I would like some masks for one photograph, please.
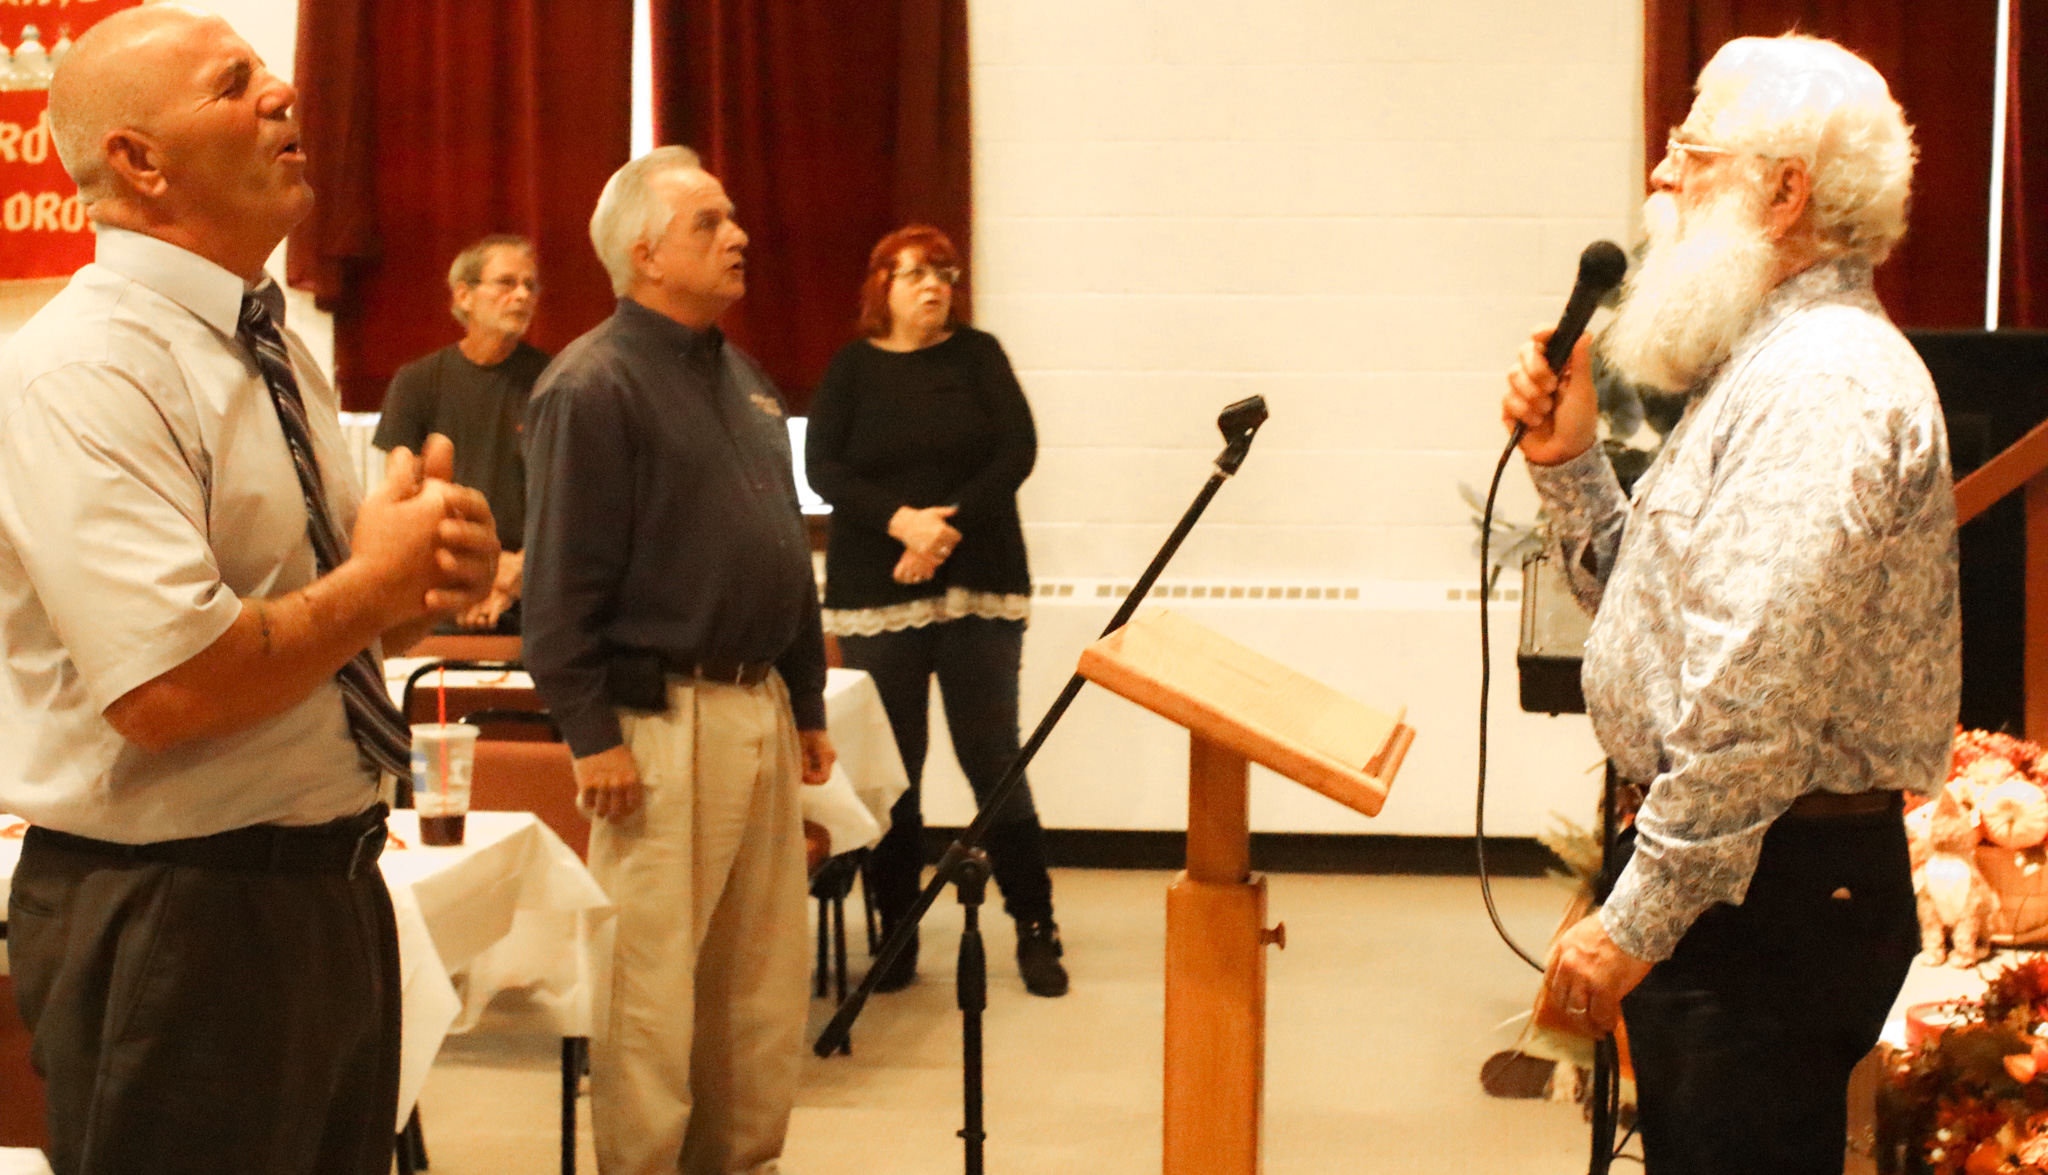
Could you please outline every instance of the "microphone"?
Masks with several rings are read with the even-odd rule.
[[[1575,285],[1556,329],[1545,347],[1545,361],[1553,372],[1560,373],[1597,306],[1624,278],[1629,263],[1623,250],[1612,241],[1600,240],[1589,244],[1581,254]]]
[[[1622,281],[1628,266],[1626,255],[1618,245],[1608,240],[1597,240],[1582,250],[1575,284],[1559,323],[1545,347],[1545,360],[1552,373],[1560,373],[1599,303]],[[1508,447],[1510,451],[1522,441],[1529,427],[1519,420],[1513,427]]]

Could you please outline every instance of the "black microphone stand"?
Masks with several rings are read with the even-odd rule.
[[[1613,1032],[1596,1041],[1589,1103],[1591,1138],[1590,1175],[1607,1175],[1620,1148],[1616,1141],[1620,1123],[1620,1068],[1617,1036]],[[1618,838],[1620,777],[1610,759],[1605,765],[1601,811],[1601,863],[1594,887],[1595,907],[1604,904],[1617,881],[1620,867]]]
[[[958,885],[966,919],[959,956],[958,1000],[963,1016],[963,1077],[965,1164],[966,1175],[983,1175],[981,1012],[986,1002],[986,960],[978,929],[978,914],[989,873],[985,855],[978,847],[993,819],[1021,781],[1028,766],[1087,680],[1077,672],[1070,678],[969,825],[941,856],[932,879],[881,948],[860,985],[843,1003],[812,1046],[819,1058],[827,1058],[849,1041],[851,1027],[882,976],[888,973],[941,891],[949,884]],[[1255,396],[1226,406],[1217,421],[1227,445],[1214,464],[1214,471],[1101,634],[1106,636],[1125,625],[1223,484],[1239,470],[1257,430],[1269,416],[1263,397]]]
[[[984,1123],[983,1118],[983,1059],[982,1016],[987,1004],[986,957],[977,919],[991,872],[986,852],[976,848],[966,850],[953,875],[965,919],[956,963],[956,1003],[962,1014],[962,1042],[964,1125],[957,1135],[964,1140],[965,1170],[971,1175],[979,1175],[983,1170]]]

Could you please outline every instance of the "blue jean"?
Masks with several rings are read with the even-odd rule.
[[[1018,682],[1024,626],[1022,621],[969,617],[891,632],[838,638],[844,663],[874,677],[911,785],[892,810],[892,825],[870,858],[869,879],[884,921],[891,924],[916,901],[923,867],[921,775],[928,750],[929,684],[937,676],[954,751],[979,805],[985,802],[1018,751]],[[1009,915],[1022,922],[1052,918],[1051,884],[1045,861],[1042,831],[1027,781],[1020,781],[984,838],[992,873]]]
[[[1874,1045],[1919,945],[1906,836],[1897,811],[1865,815],[1779,818],[1767,833],[1753,881],[1742,905],[1714,905],[1695,922],[1670,958],[1658,964],[1622,1003],[1636,1072],[1640,1124],[1649,1175],[1841,1175],[1846,1129],[1846,1090],[1851,1070]]]

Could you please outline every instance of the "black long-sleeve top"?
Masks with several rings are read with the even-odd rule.
[[[715,328],[695,331],[629,299],[622,299],[615,314],[567,347],[543,373],[528,409],[528,518],[525,572],[524,660],[576,757],[621,745],[620,727],[603,685],[607,653],[616,649],[654,650],[678,665],[710,659],[775,663],[788,686],[797,727],[823,730],[825,665],[816,588],[797,497],[782,404],[768,378]]]
[[[941,343],[910,352],[890,352],[858,339],[836,354],[817,391],[806,432],[806,473],[811,486],[834,507],[827,559],[826,606],[837,609],[875,608],[943,594],[951,587],[1002,594],[1029,593],[1030,577],[1015,495],[1036,461],[1036,434],[1030,411],[1011,364],[994,335],[961,325]],[[904,546],[886,533],[890,519],[900,507],[922,508],[939,504],[959,507],[950,522],[963,536],[929,582],[902,585],[891,578]]]

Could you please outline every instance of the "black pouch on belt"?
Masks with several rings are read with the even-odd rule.
[[[606,686],[608,699],[617,706],[640,711],[659,712],[667,709],[665,660],[659,653],[650,650],[614,649],[607,653],[606,670]]]

